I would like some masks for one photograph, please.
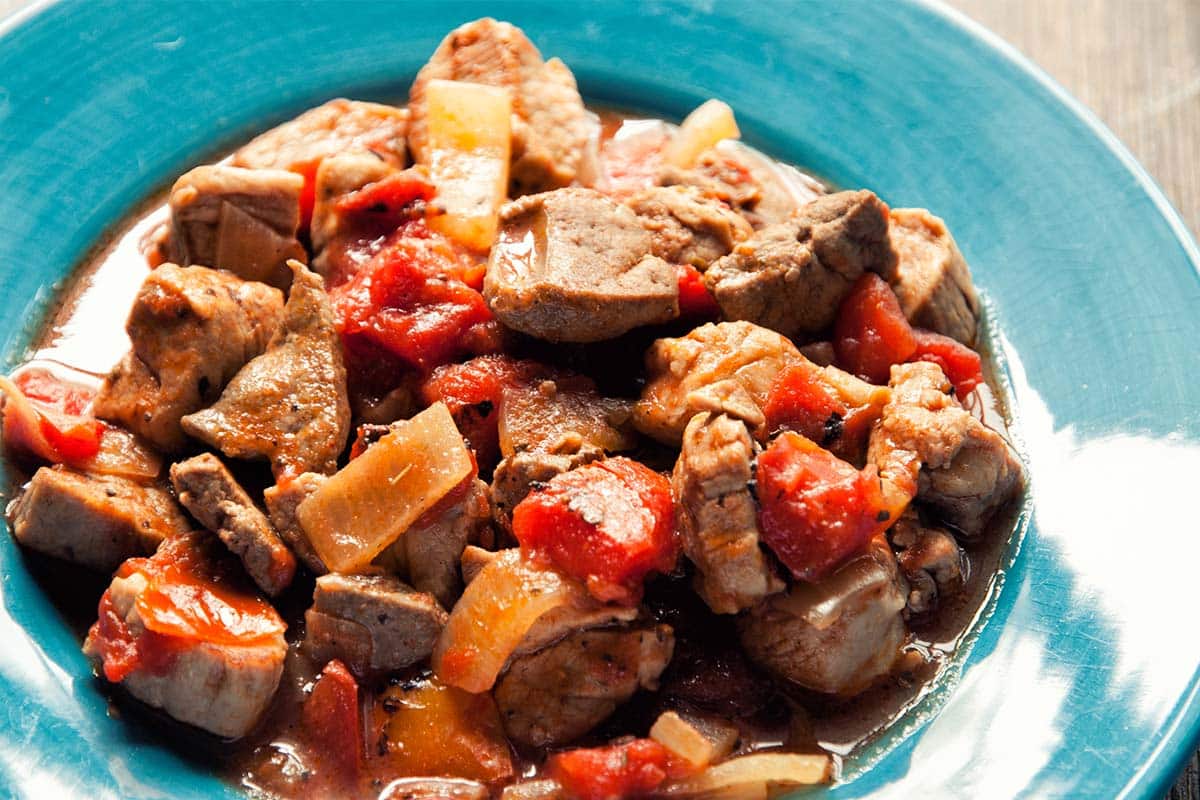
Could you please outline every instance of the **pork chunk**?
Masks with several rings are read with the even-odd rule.
[[[753,231],[750,224],[723,202],[706,196],[697,188],[676,186],[647,188],[625,202],[638,216],[651,235],[651,252],[667,262],[693,265],[702,271],[712,262],[730,252],[737,243],[749,237]]]
[[[888,209],[872,192],[861,190],[825,195],[802,207],[785,222],[766,227],[733,249],[732,253],[714,262],[705,274],[705,283],[728,320],[747,320],[789,336],[817,333],[832,325],[839,306],[857,279],[867,270],[890,276],[895,270],[896,256],[888,238]]]
[[[204,527],[215,533],[221,540],[242,562],[248,574],[263,591],[273,596],[287,588],[294,576],[296,565],[295,559],[267,518],[221,462],[212,453],[205,453],[172,465],[170,476],[180,502]]]
[[[715,613],[734,614],[752,606],[765,597],[783,589],[785,584],[774,574],[760,547],[756,504],[750,488],[757,448],[745,423],[723,414],[701,413],[692,418],[684,433],[681,452],[672,477],[676,506],[677,526],[681,533],[684,551],[697,569],[695,581],[697,593]]]
[[[292,277],[285,263],[290,259],[307,260],[307,254],[297,237],[301,219],[300,199],[304,181],[301,176],[284,170],[264,169],[254,170],[222,165],[196,167],[179,178],[172,188],[168,202],[171,214],[169,252],[171,260],[184,265],[201,265],[228,270],[244,279],[267,283],[285,290]]]
[[[646,353],[647,382],[634,409],[633,422],[639,431],[669,445],[679,445],[686,426],[696,411],[710,406],[711,397],[701,394],[694,403],[689,396],[721,381],[735,380],[761,410],[770,389],[779,373],[791,363],[802,358],[793,343],[779,334],[749,322],[739,321],[704,325],[696,328],[685,337],[658,339]]]
[[[374,103],[336,98],[316,107],[260,135],[234,153],[231,162],[234,166],[256,169],[286,169],[302,173],[314,169],[322,159],[347,153],[367,154],[376,160],[403,168],[406,158],[405,135],[408,117],[407,109]]]
[[[923,209],[894,209],[890,216],[890,238],[898,254],[898,265],[891,283],[907,319],[914,325],[932,330],[971,346],[976,338],[980,307],[968,265],[942,220]]]
[[[936,610],[941,601],[960,590],[964,579],[964,555],[953,536],[943,528],[923,524],[916,512],[910,508],[887,532],[888,540],[896,553],[899,566],[909,586],[905,612],[907,617],[921,617]]]
[[[608,717],[640,688],[654,690],[673,653],[674,637],[669,625],[621,629],[595,629],[578,631],[537,652],[515,658],[496,684],[494,694],[506,732],[512,740],[527,747],[541,747],[567,743],[580,737]]]
[[[292,260],[293,284],[284,312],[283,326],[264,353],[250,361],[230,382],[216,404],[182,419],[186,432],[235,458],[267,457],[278,480],[306,472],[333,473],[350,431],[350,413],[342,349],[333,314],[321,277]]]
[[[215,401],[226,384],[246,362],[263,352],[283,317],[283,297],[278,290],[257,282],[243,281],[232,274],[203,267],[181,267],[166,263],[151,272],[138,292],[126,326],[133,348],[106,378],[95,401],[96,416],[117,422],[169,454],[183,449],[187,441],[180,424],[181,418]]]
[[[306,472],[286,482],[267,488],[264,492],[264,500],[272,525],[297,557],[316,575],[322,575],[328,571],[314,549],[296,515],[297,507],[329,479],[323,474]]]
[[[632,211],[591,189],[573,188],[524,197],[501,208],[501,230],[491,253],[483,287],[485,299],[498,318],[511,328],[552,342],[593,342],[614,338],[638,326],[668,321],[678,315],[678,285],[673,266],[651,254],[651,238]]]
[[[418,163],[429,163],[425,88],[430,80],[439,79],[472,82],[509,89],[513,103],[512,159],[510,169],[510,194],[514,196],[568,186],[579,175],[589,134],[588,119],[572,73],[559,59],[545,60],[520,29],[506,22],[483,18],[463,25],[448,34],[416,77],[410,89],[410,108],[409,144]]]
[[[796,582],[784,593],[773,595],[738,620],[739,637],[749,657],[779,677],[817,692],[845,696],[856,694],[890,672],[907,633],[902,614],[907,595],[894,558],[886,542],[876,538],[868,551],[844,565],[819,583]]]
[[[969,539],[984,533],[990,520],[1020,491],[1023,484],[1022,468],[1011,447],[1002,436],[971,415],[963,443],[950,463],[939,469],[925,468],[920,473],[917,499],[936,509],[941,520]]]
[[[91,475],[60,466],[40,467],[10,510],[10,528],[19,543],[34,550],[100,571],[111,571],[127,558],[152,554],[165,538],[189,531],[190,525],[170,495],[157,486],[146,486],[118,476]]]
[[[326,574],[317,579],[312,607],[306,612],[306,644],[320,660],[339,659],[361,673],[368,670],[389,671],[402,669],[429,657],[448,616],[432,595],[416,591],[391,576]]]

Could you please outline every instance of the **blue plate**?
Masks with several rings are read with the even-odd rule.
[[[1005,358],[1019,439],[1033,478],[1027,534],[1003,576],[1003,584],[944,680],[876,744],[846,762],[846,782],[823,793],[831,797],[1161,797],[1197,739],[1200,638],[1192,630],[1200,592],[1200,532],[1191,494],[1200,463],[1198,251],[1158,189],[1100,123],[1009,48],[959,16],[921,2],[729,4],[707,2],[527,3],[499,1],[487,4],[61,3],[8,22],[0,38],[0,285],[8,307],[0,332],[10,366],[18,357],[59,282],[101,234],[150,192],[196,162],[331,95],[401,98],[415,71],[450,27],[486,13],[511,20],[574,69],[587,98],[679,116],[708,96],[732,104],[748,141],[846,186],[871,186],[892,205],[926,206],[947,219],[987,296],[994,342]],[[71,631],[31,580],[10,537],[2,537],[0,633],[0,791],[16,797],[220,797],[237,793],[156,741],[141,727],[110,716]]]

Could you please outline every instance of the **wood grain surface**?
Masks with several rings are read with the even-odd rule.
[[[1109,126],[1160,184],[1193,233],[1200,233],[1200,0],[949,0],[949,4],[986,26],[1031,58]],[[1200,800],[1200,757],[1196,755],[1169,794],[1169,800]],[[26,5],[27,0],[0,0],[0,18]]]

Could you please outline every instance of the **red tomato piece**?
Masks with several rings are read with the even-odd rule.
[[[825,577],[850,557],[863,550],[871,538],[887,526],[890,515],[884,509],[877,476],[873,467],[860,471],[796,433],[784,432],[757,459],[757,494],[760,505],[759,520],[763,540],[798,580],[816,581]]]
[[[547,760],[547,773],[565,788],[567,795],[578,800],[623,800],[645,796],[656,789],[668,777],[669,755],[665,747],[652,739],[636,739],[626,743],[596,748],[581,748],[551,755]]]
[[[22,402],[17,398],[6,404],[4,416],[4,438],[7,443],[49,462],[80,465],[97,455],[107,426],[92,416],[91,408],[96,389],[64,378],[43,367],[29,366],[23,368],[13,376],[12,384],[27,402]]]
[[[768,431],[775,432],[782,429],[793,430],[814,441],[826,446],[835,438],[832,426],[839,425],[849,411],[835,390],[823,377],[821,368],[810,362],[803,361],[788,366],[777,378],[771,388],[763,411],[767,421]]]
[[[340,197],[335,202],[335,210],[344,214],[367,214],[378,217],[391,216],[399,224],[408,218],[418,201],[427,202],[433,199],[435,192],[433,185],[420,173],[413,170],[405,170],[386,177]]]
[[[895,294],[885,281],[873,272],[862,276],[842,303],[835,322],[833,343],[839,364],[847,370],[872,383],[887,384],[891,365],[908,361],[917,349],[916,338],[901,309]]]
[[[318,157],[307,161],[296,162],[288,166],[288,170],[301,176],[304,180],[299,200],[301,216],[301,231],[306,231],[310,228],[315,201],[315,186],[316,174],[323,158]]]
[[[602,601],[635,604],[641,599],[644,579],[652,572],[666,572],[673,568],[678,554],[671,487],[668,478],[629,458],[618,457],[587,465],[554,477],[545,487],[532,492],[514,509],[513,532],[525,552],[553,565],[585,583],[593,596]]]
[[[354,677],[341,661],[332,660],[323,668],[301,710],[304,732],[313,751],[321,754],[344,780],[353,780],[357,776],[363,757],[363,729],[359,699],[359,687]]]
[[[926,361],[938,364],[955,389],[958,399],[962,401],[980,384],[984,382],[981,357],[977,352],[950,337],[922,329],[915,329],[914,333],[917,345],[916,351],[910,361]]]
[[[704,284],[702,275],[694,266],[683,264],[676,264],[676,269],[679,288],[679,300],[680,316],[690,318],[714,319],[720,316],[720,309],[715,300]]]

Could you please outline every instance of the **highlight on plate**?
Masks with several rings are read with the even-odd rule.
[[[221,160],[180,175],[164,201],[80,269],[24,365],[2,380],[4,451],[25,480],[9,507],[10,528],[33,568],[53,564],[47,589],[56,603],[90,609],[84,651],[130,726],[148,726],[257,795],[287,798],[766,798],[797,786],[837,780],[840,759],[887,727],[930,686],[991,590],[1023,480],[979,347],[981,310],[968,267],[945,224],[925,209],[891,209],[869,190],[837,191],[741,143],[733,111],[718,99],[702,103],[679,125],[584,106],[571,71],[508,24],[484,18],[451,31],[416,77],[404,107],[335,98],[255,138]],[[116,364],[100,342],[123,336]]]

